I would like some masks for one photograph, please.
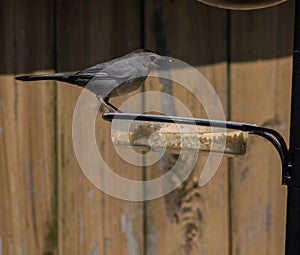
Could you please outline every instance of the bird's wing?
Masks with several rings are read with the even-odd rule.
[[[112,64],[107,63],[99,64],[79,71],[75,74],[76,76],[85,77],[90,77],[90,78],[94,77],[100,79],[120,79],[131,78],[129,77],[135,74],[135,69],[131,66],[133,65],[128,65],[126,62],[128,61],[124,61],[124,63],[110,63]]]
[[[101,68],[94,67],[80,71],[77,75],[81,77],[93,77],[94,79],[109,80],[125,80],[133,78],[138,74],[137,70],[131,65],[122,64],[116,63],[117,64],[108,65],[104,69],[102,65]]]
[[[132,65],[124,63],[125,64],[116,63],[118,64],[116,64],[109,66],[103,70],[109,77],[111,77],[115,79],[126,79],[131,78],[131,77],[136,75],[137,71]]]

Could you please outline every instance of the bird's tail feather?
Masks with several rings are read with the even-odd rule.
[[[45,74],[29,75],[19,76],[15,77],[16,80],[25,81],[30,81],[47,80],[51,80],[64,81],[66,77],[68,77],[70,73],[56,73],[52,74]]]

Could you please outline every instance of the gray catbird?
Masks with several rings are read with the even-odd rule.
[[[71,72],[48,74],[19,76],[14,79],[24,81],[49,80],[55,80],[69,83],[84,87],[96,94],[99,101],[104,104],[109,111],[118,111],[118,109],[109,102],[109,98],[119,96],[133,91],[140,87],[159,60],[164,59],[159,55],[147,50],[140,49],[123,56],[79,71]]]

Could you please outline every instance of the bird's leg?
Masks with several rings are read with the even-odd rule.
[[[109,102],[107,101],[109,100],[107,97],[105,100],[104,98],[104,102],[107,103],[105,104],[109,106],[117,112],[123,113],[122,112],[121,110],[120,110],[112,104]]]
[[[109,98],[102,99],[104,98],[99,94],[96,95],[96,96],[99,101],[107,108],[109,112],[121,112],[120,110],[110,103],[109,104],[109,100],[108,102]]]
[[[110,100],[107,98],[103,100],[107,108],[108,105],[112,110],[113,108],[114,112],[117,112],[122,113],[122,111],[121,111],[107,100]]]

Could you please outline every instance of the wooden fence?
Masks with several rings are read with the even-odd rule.
[[[113,58],[137,48],[146,48],[184,61],[199,69],[215,88],[221,100],[228,119],[252,123],[277,129],[288,140],[294,1],[289,1],[276,7],[254,11],[228,11],[206,6],[194,0],[91,0],[87,1],[81,0],[1,0],[0,5],[0,55],[2,60],[0,68],[0,254],[94,254],[160,254],[169,255],[192,254],[226,255],[283,254],[285,229],[285,203],[286,189],[281,184],[280,161],[273,147],[262,139],[251,137],[246,155],[238,158],[223,160],[215,177],[203,189],[192,185],[204,163],[200,159],[191,178],[186,181],[181,189],[176,190],[166,196],[148,202],[132,202],[120,200],[107,195],[95,188],[84,175],[77,162],[71,136],[73,111],[81,89],[76,87],[50,81],[24,85],[16,82],[14,76],[22,73],[76,70]],[[157,176],[158,166],[162,172],[166,164],[172,164],[173,158],[145,169],[138,167],[128,167],[116,156],[109,142],[109,124],[102,122],[98,123],[98,140],[108,164],[119,174],[131,179],[153,178]],[[174,89],[173,93],[178,95],[195,115],[199,116],[197,102],[188,92]],[[158,85],[147,83],[145,89],[165,90]]]

